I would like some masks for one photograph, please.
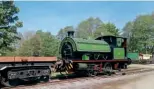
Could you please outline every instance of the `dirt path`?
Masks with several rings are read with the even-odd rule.
[[[119,89],[154,89],[154,73],[151,74],[146,76],[141,77],[138,79],[128,83],[120,87]]]
[[[154,89],[154,72],[151,72],[151,73],[143,75],[138,75],[138,76],[127,79],[124,79],[120,80],[119,78],[119,81],[115,81],[107,83],[101,84],[94,86],[93,85],[93,89]]]

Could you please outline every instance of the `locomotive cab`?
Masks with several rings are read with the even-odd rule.
[[[109,36],[102,36],[95,39],[96,40],[101,40],[105,41],[110,45],[113,47],[125,47],[126,45],[126,38],[121,37]]]
[[[112,59],[125,59],[127,55],[127,50],[126,52],[127,48],[126,50],[127,39],[122,37],[110,36],[102,36],[95,39],[96,40],[102,40],[107,42],[110,46],[112,55]]]

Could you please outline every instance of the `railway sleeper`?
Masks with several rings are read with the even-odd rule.
[[[0,81],[2,85],[7,86],[15,86],[19,84],[21,80],[22,81],[34,81],[38,80],[38,82],[41,81],[47,82],[49,80],[51,72],[50,68],[47,66],[27,66],[29,67],[25,66],[27,67],[10,67],[3,69],[5,70],[0,71],[1,79],[1,81]]]

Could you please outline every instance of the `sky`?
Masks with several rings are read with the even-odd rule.
[[[66,26],[72,26],[77,27],[77,26],[80,22],[89,18],[90,17],[99,17],[104,23],[109,22],[115,23],[114,24],[118,27],[116,28],[122,29],[128,21],[132,21],[137,17],[135,16],[146,14],[151,14],[154,10],[154,2],[149,2],[143,1],[138,2],[132,1],[128,2],[108,1],[96,1],[98,2],[91,1],[87,2],[79,1],[65,1],[61,2],[51,1],[15,1],[15,4],[18,8],[19,6],[20,11],[18,15],[20,20],[23,22],[23,27],[17,30],[20,32],[24,32],[28,30],[32,30],[35,31],[41,29],[44,31],[48,31],[52,33],[50,34],[56,35],[60,29],[65,27]]]

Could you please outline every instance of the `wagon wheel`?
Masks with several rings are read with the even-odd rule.
[[[112,65],[109,63],[105,63],[104,67],[102,68],[104,68],[104,72],[110,75],[111,75],[112,71]]]
[[[49,76],[43,76],[39,79],[41,79],[41,81],[46,82],[48,82],[50,78]]]
[[[129,57],[127,60],[128,60],[128,65],[132,63],[132,61]]]
[[[124,63],[123,67],[125,68],[123,69],[127,69],[127,65],[129,64],[125,63]]]
[[[8,87],[12,86],[16,86],[19,85],[19,80],[17,79],[13,79],[9,80],[3,77],[2,76],[1,84]]]
[[[92,77],[96,76],[98,73],[97,71],[93,70],[88,70],[87,72],[87,76]]]
[[[99,72],[94,70],[93,73],[93,74],[95,77],[98,73]]]
[[[93,71],[92,70],[88,70],[87,73],[88,78],[89,77],[93,76]]]

